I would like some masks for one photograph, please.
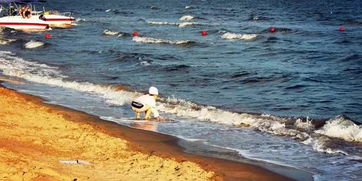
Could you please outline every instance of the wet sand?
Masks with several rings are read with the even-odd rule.
[[[290,179],[259,167],[247,164],[195,155],[183,152],[182,148],[177,145],[177,138],[163,134],[131,128],[102,120],[97,117],[59,106],[45,104],[42,99],[30,95],[22,94],[6,88],[0,87],[0,180],[114,180],[270,180],[281,181]]]

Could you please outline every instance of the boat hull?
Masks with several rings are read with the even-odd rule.
[[[48,24],[44,21],[37,19],[30,18],[32,19],[23,18],[20,16],[6,16],[0,18],[0,27],[4,27],[27,32],[32,32],[47,31],[51,30]]]
[[[70,27],[74,24],[75,20],[75,18],[66,16],[58,15],[43,15],[42,17],[42,21],[43,20],[51,27],[65,28]]]

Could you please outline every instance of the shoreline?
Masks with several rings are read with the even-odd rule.
[[[279,175],[268,170],[254,165],[204,156],[184,152],[184,149],[177,143],[179,139],[175,137],[159,133],[142,130],[137,129],[117,124],[117,123],[106,121],[94,116],[75,110],[56,105],[47,104],[43,102],[44,100],[38,97],[17,92],[0,86],[3,98],[4,93],[11,95],[9,98],[16,98],[23,101],[23,104],[31,104],[40,109],[46,109],[53,115],[61,116],[65,121],[69,121],[69,123],[76,124],[87,127],[86,131],[96,134],[100,133],[108,136],[107,139],[117,142],[125,142],[125,147],[123,148],[131,152],[135,152],[142,155],[146,155],[146,158],[154,157],[163,160],[173,160],[174,162],[176,171],[183,170],[184,167],[180,168],[185,163],[195,166],[190,170],[200,170],[199,172],[204,174],[205,178],[208,180],[270,180],[271,178],[274,180],[292,180],[284,176]],[[196,179],[200,180],[201,175],[197,175]],[[70,132],[70,136],[74,137],[74,133]],[[73,138],[73,141],[78,142],[77,138]],[[100,169],[106,174],[107,170]],[[4,116],[0,111],[0,118]],[[177,180],[182,178],[173,178]],[[112,158],[116,159],[119,157],[114,157]],[[103,150],[97,150],[101,152]],[[186,168],[191,165],[187,165]]]

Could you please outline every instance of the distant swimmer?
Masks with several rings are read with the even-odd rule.
[[[141,96],[134,100],[131,105],[132,106],[132,110],[136,113],[136,119],[140,119],[140,115],[143,111],[145,114],[144,119],[148,120],[151,119],[151,113],[153,113],[153,115],[158,121],[162,121],[165,120],[161,117],[160,116],[158,111],[156,108],[156,100],[158,97],[158,89],[155,87],[151,86],[149,89],[148,94],[144,95]]]

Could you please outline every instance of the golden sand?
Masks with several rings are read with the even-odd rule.
[[[39,180],[43,181],[52,180],[71,180],[120,181],[125,180],[142,181],[152,180],[157,181],[174,180],[218,180],[237,181],[241,180],[276,181],[285,181],[290,179],[253,165],[246,164],[214,158],[210,158],[186,153],[176,144],[177,140],[175,137],[147,131],[135,129],[104,121],[94,116],[57,106],[44,104],[41,99],[13,91],[0,86],[0,180]]]
[[[2,88],[0,88],[0,180],[87,180],[208,180],[213,177],[214,173],[206,171],[196,164],[188,161],[182,162],[177,161],[130,150],[127,145],[127,141],[103,133],[95,130],[91,126],[66,120],[63,115],[55,113],[49,108],[32,102],[15,92]],[[64,164],[59,161],[78,160],[89,162],[89,165],[85,164]]]

